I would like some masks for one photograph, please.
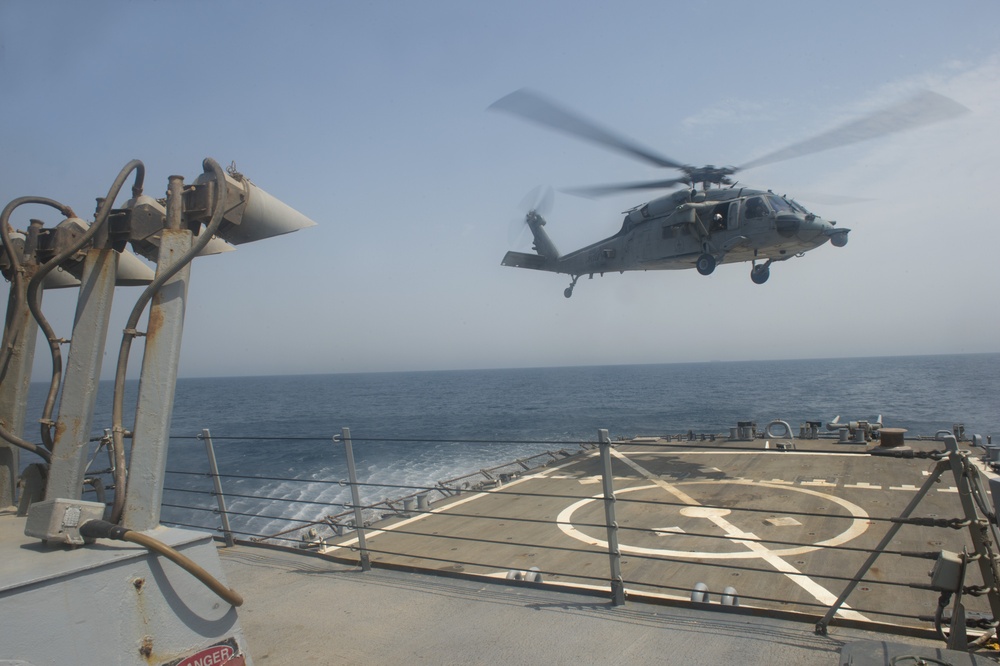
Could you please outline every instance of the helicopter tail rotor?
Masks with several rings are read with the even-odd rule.
[[[529,220],[534,216],[544,218],[553,208],[555,192],[551,186],[537,186],[526,194],[518,206],[519,215],[511,220],[508,230],[508,239],[510,247],[518,248],[526,245],[530,224]]]
[[[551,212],[554,201],[554,190],[551,186],[546,185],[533,188],[522,200],[519,206],[519,210],[523,211],[526,216],[529,212],[534,212],[541,216],[545,216]]]

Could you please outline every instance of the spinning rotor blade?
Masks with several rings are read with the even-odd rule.
[[[554,198],[554,189],[550,186],[538,186],[529,192],[522,200],[518,208],[522,213],[522,217],[530,212],[534,212],[543,217],[551,211]]]
[[[871,202],[876,200],[871,198],[855,197],[843,195],[818,192],[800,191],[796,191],[794,197],[788,196],[798,202],[806,202],[812,204],[818,204],[826,206],[837,206]]]
[[[527,89],[520,89],[496,101],[488,108],[507,112],[550,128],[587,140],[658,166],[670,168],[683,168],[682,164],[648,150],[565,109]]]
[[[742,170],[798,157],[839,147],[953,118],[968,112],[968,108],[949,98],[934,92],[923,91],[907,101],[900,103],[838,127],[807,140],[799,142],[751,161],[738,168]]]
[[[532,212],[544,217],[552,210],[555,191],[551,186],[538,186],[532,190],[523,198],[518,207],[519,216],[512,219],[508,227],[508,241],[509,247],[516,249],[527,246],[528,231],[527,216]]]
[[[629,191],[664,189],[672,187],[676,185],[690,182],[688,178],[676,178],[667,180],[634,182],[630,183],[614,184],[582,187],[566,189],[566,192],[587,197],[601,197]]]

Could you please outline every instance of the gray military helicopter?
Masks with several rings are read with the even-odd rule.
[[[766,191],[737,186],[731,177],[737,172],[953,118],[969,110],[941,94],[925,91],[908,100],[735,167],[693,166],[665,157],[594,123],[525,88],[501,98],[490,107],[597,144],[654,165],[681,171],[681,175],[668,179],[579,188],[569,191],[587,196],[599,196],[622,192],[663,189],[686,184],[686,188],[627,210],[621,229],[615,235],[562,256],[545,231],[544,209],[551,196],[542,196],[525,215],[525,222],[534,237],[534,254],[508,251],[501,265],[566,274],[573,279],[563,294],[569,299],[580,276],[637,270],[695,269],[702,275],[710,275],[719,264],[751,262],[751,280],[758,285],[768,281],[771,264],[799,256],[828,242],[837,247],[846,246],[849,230],[812,213],[794,199]]]

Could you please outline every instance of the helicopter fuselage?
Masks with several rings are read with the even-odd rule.
[[[508,252],[501,264],[572,275],[574,285],[578,276],[640,270],[670,270],[695,268],[704,275],[712,273],[716,265],[749,261],[755,263],[751,277],[758,284],[767,280],[769,264],[798,256],[829,241],[838,246],[846,245],[849,230],[836,227],[834,222],[823,220],[794,201],[769,192],[744,188],[717,188],[704,191],[683,190],[651,201],[627,212],[620,231],[611,237],[564,255],[559,254],[543,228],[545,220],[532,211],[525,219],[535,238],[535,254]],[[572,292],[572,284],[567,291],[567,298]]]

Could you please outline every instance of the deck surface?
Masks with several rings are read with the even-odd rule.
[[[885,641],[884,635],[842,627],[819,637],[808,624],[682,608],[663,607],[633,601],[618,607],[596,597],[513,585],[376,569],[366,572],[310,554],[243,545],[220,551],[227,582],[245,596],[239,617],[255,665],[275,664],[500,664],[669,663],[693,666],[725,664],[811,664],[833,666],[840,663],[840,650],[859,641]],[[940,642],[889,638],[907,644],[896,651],[942,658]]]
[[[696,585],[705,584],[712,602],[734,587],[743,605],[822,616],[850,580],[892,524],[884,519],[900,515],[937,464],[929,459],[902,459],[861,455],[867,447],[822,440],[795,441],[796,450],[776,450],[782,440],[757,441],[661,445],[651,442],[618,443],[613,452],[613,471],[623,579],[630,596],[689,600]],[[432,504],[432,512],[381,521],[365,533],[373,563],[500,577],[537,567],[544,582],[609,590],[610,571],[598,451],[594,451],[530,473],[490,491],[470,492]],[[848,600],[839,618],[929,626],[898,615],[933,614],[938,593],[906,586],[926,583],[933,561],[883,553]],[[902,526],[887,550],[930,554],[942,549],[960,552],[970,541],[966,530]],[[935,483],[912,514],[919,517],[958,518],[963,514],[950,470]],[[329,542],[325,552],[340,558],[357,558],[357,539],[350,536]],[[942,449],[941,442],[907,442],[916,450]],[[971,567],[968,584],[979,584],[978,572]],[[981,600],[969,599],[969,609],[985,608]]]

